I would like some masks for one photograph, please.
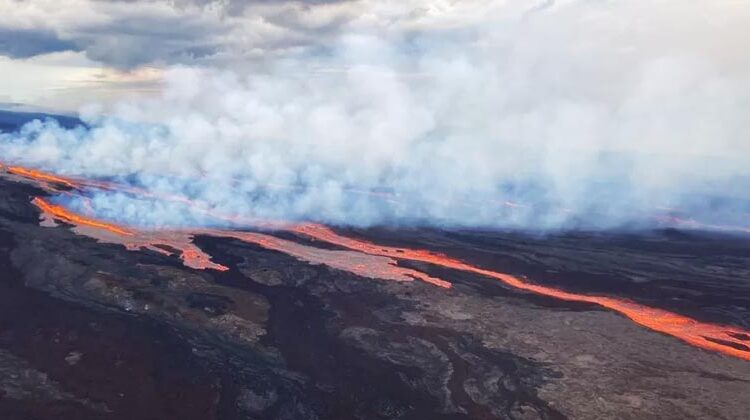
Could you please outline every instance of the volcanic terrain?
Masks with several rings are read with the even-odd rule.
[[[256,223],[254,228],[148,230],[122,225],[65,207],[55,199],[64,196],[84,197],[90,189],[118,190],[131,195],[149,195],[137,188],[100,181],[70,178],[32,168],[2,164],[0,176],[0,419],[661,419],[747,419],[750,378],[750,235],[742,231],[717,233],[672,228],[632,233],[571,233],[540,236],[496,231],[387,228],[357,229],[277,222]],[[157,197],[199,207],[183,197]]]

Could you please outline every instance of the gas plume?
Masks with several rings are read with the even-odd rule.
[[[30,123],[17,133],[0,134],[0,160],[63,174],[126,184],[152,193],[153,197],[99,189],[86,200],[61,198],[69,209],[91,208],[99,218],[139,226],[191,226],[218,223],[178,201],[157,198],[181,196],[217,213],[253,218],[312,221],[343,225],[403,224],[534,229],[645,227],[664,222],[666,216],[712,224],[750,224],[750,145],[745,136],[750,109],[750,60],[743,41],[748,38],[747,14],[726,2],[654,2],[562,2],[516,16],[504,16],[463,28],[448,27],[441,31],[343,32],[336,43],[318,54],[275,62],[251,73],[229,68],[172,68],[166,72],[162,94],[155,98],[127,100],[112,108],[88,107],[80,114],[86,125],[70,130],[51,121]]]
[[[729,326],[701,322],[675,313],[643,305],[621,298],[574,293],[553,287],[536,284],[524,278],[475,266],[460,260],[424,249],[390,247],[341,235],[326,226],[312,223],[276,225],[274,228],[336,246],[344,249],[331,250],[304,244],[264,233],[227,229],[196,228],[175,230],[163,229],[140,229],[111,223],[78,213],[59,205],[55,205],[40,197],[35,197],[31,202],[40,210],[41,226],[55,226],[57,221],[72,225],[76,233],[95,238],[101,242],[121,244],[130,250],[147,249],[165,255],[177,254],[186,266],[201,270],[229,271],[230,267],[214,262],[211,257],[194,243],[194,236],[201,235],[234,239],[286,254],[313,264],[322,264],[363,277],[395,281],[410,281],[417,280],[445,289],[453,288],[449,280],[432,276],[422,269],[405,268],[398,264],[400,260],[414,261],[453,270],[466,272],[496,280],[511,288],[559,300],[597,305],[621,314],[642,326],[680,339],[694,346],[744,359],[750,361],[750,348],[747,344],[748,331]],[[85,193],[86,180],[75,180],[39,171],[0,165],[7,174],[40,184],[46,191],[56,191],[60,186],[70,188],[67,194],[76,195]],[[120,186],[113,184],[93,183],[93,188],[116,190]]]

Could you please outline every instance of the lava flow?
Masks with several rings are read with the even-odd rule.
[[[73,189],[79,188],[80,185],[71,179],[63,177],[32,169],[28,169],[20,166],[8,166],[6,168],[7,172],[15,175],[34,180],[39,181],[45,184],[51,183],[54,184],[59,184],[67,187]]]
[[[750,331],[702,322],[663,310],[649,307],[626,300],[609,297],[578,294],[551,287],[534,284],[515,276],[477,267],[456,259],[424,250],[383,246],[340,235],[325,226],[314,224],[287,226],[286,230],[351,250],[327,250],[301,244],[266,234],[216,229],[141,231],[101,221],[74,213],[64,207],[52,204],[41,198],[36,198],[32,201],[47,217],[75,225],[78,232],[111,243],[121,243],[129,249],[149,249],[167,255],[178,252],[185,265],[193,268],[226,271],[228,267],[212,262],[210,257],[193,243],[194,234],[236,239],[290,255],[298,259],[314,264],[322,264],[365,277],[405,281],[416,279],[444,288],[451,288],[451,283],[416,270],[398,266],[398,260],[412,260],[492,278],[517,289],[565,301],[595,304],[622,314],[638,324],[655,331],[670,335],[697,347],[722,353],[750,361],[750,346],[745,338],[750,336]],[[36,171],[15,169],[14,173],[44,183],[52,183],[78,187],[72,181]]]
[[[451,283],[441,279],[433,277],[419,271],[398,266],[395,259],[385,256],[380,256],[358,252],[322,249],[304,245],[265,234],[246,232],[219,230],[208,230],[202,232],[206,235],[236,239],[290,255],[300,260],[315,264],[320,264],[365,277],[401,281],[409,281],[417,279],[442,288],[451,288]]]
[[[40,209],[43,215],[51,219],[59,220],[76,226],[77,232],[95,238],[101,242],[121,244],[130,250],[147,249],[166,255],[172,255],[171,250],[179,251],[181,259],[186,266],[197,269],[213,269],[226,272],[227,267],[212,262],[209,256],[192,243],[192,234],[187,232],[171,231],[163,231],[143,232],[124,228],[114,224],[104,222],[88,217],[74,213],[61,206],[52,204],[41,198],[33,198],[32,203]]]
[[[602,296],[594,296],[578,294],[551,287],[533,284],[519,277],[480,268],[446,256],[422,250],[382,246],[365,241],[343,236],[324,226],[315,224],[307,224],[294,227],[293,231],[322,241],[369,254],[423,262],[443,267],[477,274],[496,279],[511,287],[544,296],[566,301],[596,304],[624,315],[636,323],[653,330],[673,336],[698,347],[719,352],[750,361],[750,347],[744,338],[750,336],[750,331],[743,331],[736,328],[700,322],[690,318],[663,310],[642,305],[626,300]]]
[[[159,230],[149,231],[129,230],[110,223],[102,222],[70,211],[61,206],[50,204],[46,200],[36,197],[32,201],[47,217],[75,225],[77,232],[107,243],[119,243],[131,250],[148,249],[166,255],[172,255],[171,250],[178,251],[183,262],[186,266],[196,269],[212,269],[224,272],[230,268],[211,261],[211,257],[193,243],[194,235],[202,235],[235,239],[287,254],[308,263],[325,265],[364,277],[400,281],[411,281],[415,279],[444,288],[450,288],[451,284],[446,281],[415,270],[398,266],[396,259],[356,252],[327,250],[303,245],[266,234],[215,229],[197,229],[188,231],[172,230]]]
[[[104,230],[118,235],[133,236],[133,232],[112,224],[85,217],[69,211],[61,206],[52,204],[43,199],[37,197],[32,200],[32,203],[36,205],[41,210],[57,219],[73,224],[86,226]]]
[[[8,166],[0,163],[0,170],[36,183],[46,190],[55,193],[71,195],[84,200],[90,200],[80,193],[86,189],[91,189],[129,194],[136,197],[178,203],[186,206],[194,211],[209,217],[232,225],[243,226],[262,226],[266,228],[281,228],[287,224],[283,222],[263,220],[236,215],[231,215],[219,213],[214,210],[206,203],[194,200],[181,195],[165,193],[156,193],[143,188],[113,182],[64,177],[36,169],[31,169],[19,166]],[[60,190],[57,186],[63,186],[72,191]]]

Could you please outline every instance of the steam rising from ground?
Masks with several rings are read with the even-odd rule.
[[[345,33],[328,53],[279,62],[252,74],[226,69],[174,67],[166,73],[163,95],[155,99],[130,100],[112,109],[87,108],[82,115],[89,127],[66,131],[52,122],[28,124],[20,133],[1,135],[0,158],[63,173],[123,180],[165,194],[182,194],[222,213],[277,219],[305,219],[337,224],[364,225],[386,223],[550,229],[576,227],[612,228],[648,223],[659,208],[675,208],[701,218],[735,222],[749,217],[750,151],[746,125],[750,114],[750,58],[743,44],[748,37],[748,13],[728,2],[682,2],[679,9],[671,2],[572,2],[458,29],[420,33]],[[100,216],[137,224],[158,225],[209,223],[204,214],[188,211],[183,204],[101,192],[88,203]]]

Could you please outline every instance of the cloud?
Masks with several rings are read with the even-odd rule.
[[[218,37],[227,31],[215,23],[194,16],[190,17],[171,15],[132,14],[127,16],[122,16],[102,24],[92,25],[80,28],[76,38],[85,46],[86,57],[119,68],[132,68],[142,64],[156,62],[171,63],[196,61],[216,53],[220,47]]]
[[[80,48],[74,42],[62,39],[53,31],[49,29],[18,29],[4,28],[0,27],[0,54],[13,58],[28,58],[33,56],[55,52],[66,51],[78,51]]]
[[[619,227],[653,223],[657,207],[671,207],[713,222],[735,222],[750,210],[750,144],[745,139],[750,91],[750,63],[744,50],[749,9],[699,1],[623,2],[561,1],[530,14],[516,3],[473,1],[470,7],[454,2],[424,2],[418,13],[396,2],[367,3],[369,13],[349,14],[354,3],[327,4],[323,18],[293,14],[261,28],[233,27],[226,36],[236,43],[222,48],[219,56],[242,46],[264,45],[265,67],[248,72],[236,66],[173,66],[166,72],[164,90],[155,98],[122,101],[116,108],[83,112],[91,129],[66,130],[51,124],[34,123],[0,141],[1,157],[64,173],[119,179],[167,194],[186,195],[221,213],[269,218],[308,219],[346,225],[393,223],[538,229]],[[122,194],[99,194],[91,202],[100,215],[126,222],[151,225],[205,223],[205,218],[171,202],[141,200]],[[326,54],[272,54],[267,51],[288,51],[291,38],[304,44],[317,29],[326,36]],[[254,6],[263,17],[288,9],[274,5]],[[273,32],[283,25],[293,32]]]
[[[0,54],[15,58],[26,58],[58,51],[83,51],[88,58],[112,67],[127,69],[146,64],[199,64],[210,62],[212,56],[239,61],[292,48],[309,47],[325,40],[316,38],[316,33],[334,31],[346,21],[342,17],[351,11],[345,13],[335,6],[349,2],[339,0],[322,0],[309,2],[287,1],[208,1],[194,0],[172,1],[129,0],[71,0],[63,7],[51,0],[37,0],[26,2],[14,0],[0,0],[0,6],[5,13],[0,18]]]
[[[55,0],[0,0],[0,7],[4,12],[0,17],[0,41],[4,47],[0,53],[13,57],[22,58],[59,51],[83,51],[86,56],[105,65],[125,69],[147,64],[221,65],[265,61],[269,58],[292,57],[324,51],[341,36],[354,31],[389,36],[436,30],[443,33],[487,21],[488,15],[500,16],[506,13],[514,14],[527,8],[519,3],[508,5],[502,0],[473,0],[462,2],[419,0],[407,2],[392,0],[253,0],[249,1],[229,0],[68,0],[63,8]]]
[[[232,26],[216,15],[197,8],[180,9],[163,2],[140,2],[133,4],[126,2],[93,2],[85,0],[72,0],[62,8],[50,1],[18,2],[11,0],[3,0],[0,5],[7,13],[0,17],[0,53],[15,58],[24,58],[60,51],[82,51],[89,58],[109,66],[126,69],[149,63],[167,64],[181,62],[196,62],[215,53],[227,43],[224,37]]]

